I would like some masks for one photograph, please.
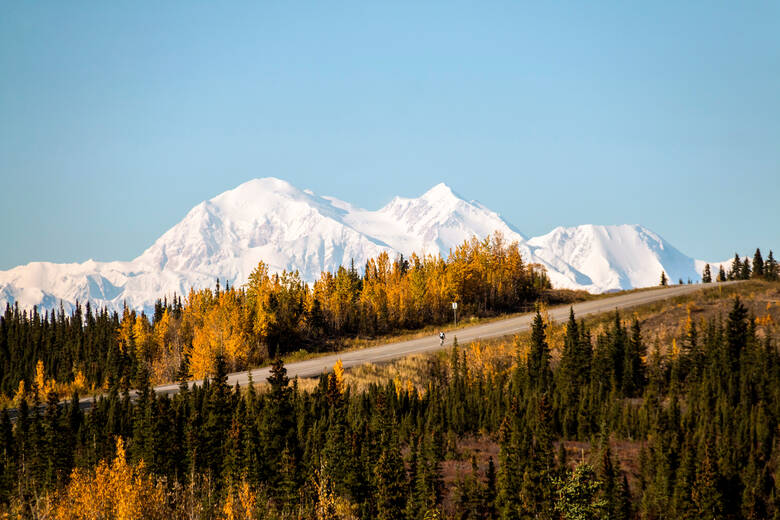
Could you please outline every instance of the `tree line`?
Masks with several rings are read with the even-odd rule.
[[[721,264],[715,280],[719,282],[738,280],[761,279],[771,281],[777,281],[780,277],[780,269],[771,249],[765,262],[759,248],[757,248],[753,258],[752,265],[749,258],[740,259],[739,255],[736,253],[727,272]],[[710,264],[706,264],[702,273],[702,283],[713,283],[713,276]]]
[[[259,263],[243,287],[221,287],[218,279],[214,289],[191,290],[185,300],[180,296],[158,300],[151,316],[125,307],[121,315],[78,303],[70,316],[61,308],[41,314],[35,307],[29,312],[8,305],[0,319],[0,394],[18,400],[36,395],[45,401],[44,389],[34,380],[38,363],[42,362],[49,386],[61,395],[128,384],[143,367],[154,382],[172,381],[179,377],[201,378],[215,374],[217,356],[221,356],[230,371],[241,370],[299,349],[318,351],[330,348],[345,338],[359,336],[370,337],[444,323],[452,318],[451,302],[458,302],[461,315],[486,315],[524,310],[551,286],[543,268],[523,261],[516,243],[506,243],[499,233],[483,240],[471,239],[453,250],[447,259],[432,255],[391,258],[386,252],[368,260],[361,275],[353,265],[325,273],[313,284],[304,283],[297,272],[270,273],[267,264]]]
[[[141,510],[146,518],[284,518],[469,519],[776,518],[780,513],[776,475],[780,410],[780,357],[770,338],[757,333],[756,322],[737,298],[726,317],[705,321],[686,320],[670,348],[647,347],[640,322],[615,313],[609,326],[595,334],[570,312],[560,360],[552,360],[547,325],[537,312],[529,340],[516,339],[514,361],[479,371],[469,369],[465,349],[455,346],[448,354],[428,359],[425,389],[390,382],[372,384],[360,393],[346,385],[339,364],[310,392],[300,391],[277,359],[266,392],[228,387],[226,358],[216,355],[214,376],[192,389],[183,384],[176,396],[156,396],[142,365],[134,380],[138,400],[116,386],[85,415],[79,409],[76,395],[62,408],[51,394],[41,408],[22,402],[13,425],[7,411],[0,413],[0,508],[27,516],[122,518]],[[443,462],[464,457],[458,442],[466,436],[495,440],[500,447],[496,460],[471,461],[471,470],[457,476],[449,488],[444,484]],[[625,471],[611,449],[617,439],[639,449],[637,475]],[[562,440],[586,441],[592,448],[588,459],[570,461]]]

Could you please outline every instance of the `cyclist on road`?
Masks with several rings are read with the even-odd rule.
[[[443,331],[440,331],[439,336],[440,342],[440,346],[443,346],[445,339],[445,335]]]

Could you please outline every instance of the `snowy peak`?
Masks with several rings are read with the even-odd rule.
[[[424,193],[419,199],[426,200],[429,204],[442,206],[456,204],[464,200],[459,196],[445,183],[439,183]]]
[[[120,310],[125,302],[133,308],[150,308],[158,297],[214,285],[215,278],[242,285],[261,260],[273,271],[298,270],[304,280],[315,281],[323,271],[332,271],[353,261],[357,267],[384,251],[392,255],[418,253],[446,256],[465,240],[500,232],[508,242],[517,242],[526,261],[544,265],[554,286],[599,292],[658,284],[661,270],[665,270],[671,280],[699,280],[698,265],[650,230],[635,225],[558,227],[548,234],[528,240],[497,213],[477,202],[464,199],[442,182],[416,198],[396,197],[378,211],[364,210],[344,201],[300,189],[283,180],[269,177],[251,180],[193,207],[185,217],[132,262],[85,262],[81,264],[35,263],[0,272],[0,304],[17,302],[22,306],[56,307],[61,299],[66,309],[71,309],[77,300]]]
[[[233,282],[243,283],[260,260],[265,261],[274,270],[299,270],[305,279],[314,280],[324,270],[334,269],[339,265],[381,252],[384,248],[369,237],[363,236],[342,221],[347,212],[337,199],[328,199],[298,189],[286,182],[275,178],[266,178],[250,181],[197,206],[182,221],[167,232],[136,261],[142,264],[165,270],[204,273],[225,278]]]
[[[662,270],[673,280],[684,279],[698,280],[700,276],[696,269],[695,261],[681,253],[657,234],[639,225],[583,225],[575,227],[559,227],[545,235],[531,239],[528,243],[536,255],[548,261],[573,282],[590,290],[599,292],[657,285]]]
[[[467,201],[454,193],[452,189],[444,183],[439,183],[418,198],[395,197],[391,202],[376,212],[369,212],[354,215],[353,221],[358,228],[367,231],[363,224],[379,225],[378,230],[380,238],[400,251],[413,251],[421,253],[447,255],[450,250],[475,235],[482,237],[497,231],[501,232],[507,240],[522,242],[526,238],[497,214],[475,201]]]

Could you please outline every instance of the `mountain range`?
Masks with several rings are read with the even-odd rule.
[[[274,271],[298,270],[306,281],[314,281],[322,271],[332,271],[351,262],[358,268],[382,251],[409,256],[412,252],[447,256],[449,251],[473,236],[482,238],[499,230],[508,242],[516,241],[525,260],[544,265],[554,287],[603,292],[657,285],[662,269],[673,282],[679,279],[699,281],[704,262],[688,257],[655,233],[639,225],[586,225],[556,228],[543,236],[528,238],[498,214],[477,202],[463,199],[442,182],[417,198],[396,197],[377,211],[366,210],[335,198],[317,195],[275,178],[253,179],[194,207],[181,221],[166,232],[144,252],[132,261],[68,263],[33,262],[0,273],[0,305],[17,303],[23,308],[51,309],[62,304],[69,311],[77,301],[120,311],[125,303],[132,308],[149,310],[157,298],[173,294],[186,295],[191,288],[213,287],[217,278],[232,285],[243,284],[261,259]]]

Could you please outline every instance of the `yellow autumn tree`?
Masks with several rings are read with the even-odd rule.
[[[242,305],[237,291],[232,288],[228,290],[220,292],[219,297],[207,311],[201,325],[195,327],[190,354],[190,371],[193,377],[202,378],[213,373],[214,365],[217,355],[222,355],[227,363],[233,370],[246,365],[249,359],[249,351]]]
[[[120,520],[149,519],[168,519],[173,512],[167,507],[164,482],[157,481],[146,473],[142,462],[135,467],[127,463],[123,440],[118,437],[116,445],[116,456],[110,464],[102,460],[93,471],[74,469],[68,486],[55,496],[55,510],[54,517],[58,520],[91,520],[114,519]]]
[[[46,384],[45,371],[43,362],[39,359],[36,365],[36,372],[34,380],[37,389],[40,394],[44,394],[45,392]],[[45,395],[42,395],[42,400],[46,401],[45,400]]]
[[[144,313],[136,315],[132,329],[132,333],[134,341],[136,358],[149,362],[156,357],[154,338],[151,327]]]
[[[42,361],[38,359],[36,366],[36,372],[34,380],[35,390],[38,394],[40,400],[45,402],[50,392],[56,392],[56,381],[52,378],[47,380],[44,365]]]
[[[274,356],[294,345],[300,336],[304,325],[303,321],[309,298],[309,290],[297,271],[290,272],[284,271],[280,274],[268,275],[268,266],[261,261],[250,276],[246,288],[246,310],[244,315],[247,325],[247,329],[251,334],[251,343],[255,348],[264,347],[263,352],[258,352],[256,357],[263,358],[267,355]]]
[[[238,484],[231,484],[228,489],[222,509],[222,518],[225,520],[239,520],[257,518],[257,499],[256,494],[246,480],[242,479]]]
[[[73,390],[79,393],[84,393],[88,388],[86,378],[81,370],[78,370],[74,378],[72,385]]]
[[[154,324],[152,335],[156,355],[151,359],[151,372],[154,382],[166,382],[175,379],[179,369],[182,357],[182,337],[180,333],[181,327],[172,317],[167,307],[161,316]]]
[[[167,352],[170,344],[171,318],[168,309],[165,310],[160,318],[154,325],[153,338],[157,351],[161,353]]]
[[[126,306],[123,311],[123,314],[117,334],[119,348],[126,353],[132,352],[134,345],[134,333],[133,329],[135,324],[135,312],[130,311]]]
[[[18,407],[24,399],[25,401],[27,397],[27,392],[25,386],[25,381],[20,379],[17,390],[12,400],[13,406]]]
[[[344,376],[344,368],[341,359],[338,359],[333,368],[336,387],[340,394],[344,394],[346,389],[345,385]]]

